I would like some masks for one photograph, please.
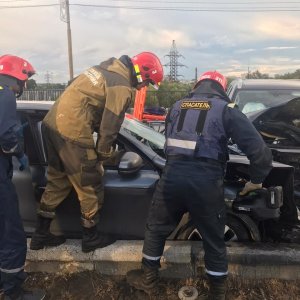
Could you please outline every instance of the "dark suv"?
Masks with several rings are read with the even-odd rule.
[[[297,204],[300,206],[300,80],[255,79],[236,79],[228,86],[227,93],[231,100],[236,103],[239,108],[253,123],[262,136],[265,141],[272,150],[274,160],[294,166],[295,170],[294,192]]]

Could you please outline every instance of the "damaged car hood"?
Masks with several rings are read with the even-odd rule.
[[[273,148],[274,147],[281,147],[296,148],[295,150],[299,149],[300,154],[300,97],[298,97],[279,105],[273,107],[250,113],[246,114],[258,131],[260,132],[267,144],[271,144]]]

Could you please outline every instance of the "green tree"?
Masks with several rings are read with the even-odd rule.
[[[66,85],[65,84],[57,83],[40,83],[38,84],[37,85],[37,89],[45,90],[58,89],[65,89]]]
[[[244,74],[245,78],[250,79],[267,79],[271,78],[269,76],[269,74],[264,74],[260,72],[258,71],[260,70],[255,70],[257,71],[251,72]]]
[[[37,88],[37,84],[35,80],[33,79],[29,79],[26,84],[27,89],[33,90]]]
[[[295,72],[291,73],[286,73],[282,75],[278,74],[275,75],[275,78],[278,79],[300,79],[300,69],[297,69]]]
[[[165,107],[169,107],[178,100],[182,98],[188,94],[191,90],[194,84],[190,83],[180,82],[172,82],[164,81],[161,85],[158,91],[156,91],[156,95],[159,107],[160,106]]]

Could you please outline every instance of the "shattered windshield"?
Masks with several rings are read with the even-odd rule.
[[[125,118],[122,127],[125,131],[129,133],[136,138],[141,142],[149,147],[156,152],[158,152],[158,150],[163,151],[164,147],[165,140],[165,136],[161,133],[158,132],[149,126],[146,125],[136,120],[129,118]]]

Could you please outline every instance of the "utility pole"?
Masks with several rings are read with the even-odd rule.
[[[70,19],[69,4],[69,0],[60,0],[60,18],[63,22],[67,23],[67,28],[68,48],[68,52],[69,66],[69,70],[70,80],[72,80],[74,76],[73,71],[73,64],[72,45],[72,41],[71,32]]]

